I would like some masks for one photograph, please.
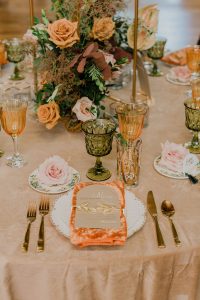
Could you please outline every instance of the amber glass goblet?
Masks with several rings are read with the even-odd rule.
[[[144,123],[144,118],[147,111],[146,106],[139,104],[131,103],[127,103],[129,104],[122,103],[116,108],[117,116],[118,116],[119,128],[120,132],[123,137],[127,142],[131,141],[135,141],[141,134]]]
[[[187,64],[188,67],[192,73],[192,78],[196,78],[200,77],[200,45],[192,45],[194,46],[189,46],[186,48]]]
[[[13,38],[13,39],[5,41],[6,50],[7,52],[7,56],[9,61],[14,63],[15,65],[13,74],[10,77],[11,80],[20,80],[24,79],[24,76],[21,75],[18,67],[18,63],[24,60],[25,57],[24,42],[23,40],[17,38]]]
[[[88,154],[96,157],[96,162],[94,167],[89,169],[87,173],[88,178],[94,181],[102,181],[106,180],[110,178],[111,174],[109,170],[103,167],[101,159],[102,156],[106,156],[110,153],[112,149],[112,145],[113,137],[116,127],[115,123],[107,119],[97,119],[95,120],[89,120],[82,124],[82,129],[85,135],[85,139],[86,147]]]
[[[187,128],[193,131],[193,137],[191,142],[185,144],[185,145],[189,150],[192,153],[199,154],[200,152],[200,141],[198,135],[198,134],[200,131],[200,101],[196,101],[193,99],[188,99],[190,100],[186,100],[184,104],[185,106],[185,124]]]
[[[13,141],[14,151],[13,155],[9,157],[7,157],[7,165],[11,167],[15,167],[19,168],[24,166],[23,165],[26,163],[23,158],[20,154],[18,150],[18,136],[21,135],[24,130],[26,122],[26,118],[27,104],[26,102],[18,99],[13,99],[11,98],[7,100],[2,104],[1,117],[1,121],[2,127],[7,134],[11,136]]]

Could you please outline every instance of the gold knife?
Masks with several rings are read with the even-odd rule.
[[[149,191],[147,197],[147,206],[148,210],[152,217],[154,221],[156,229],[156,231],[158,246],[160,248],[164,248],[166,247],[165,244],[160,228],[158,223],[157,216],[157,210],[154,198],[153,193],[152,191]]]

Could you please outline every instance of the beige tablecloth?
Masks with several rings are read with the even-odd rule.
[[[5,165],[5,156],[0,161],[0,182],[1,186],[0,201],[0,300],[7,300],[135,300],[199,300],[200,272],[200,184],[193,185],[187,180],[176,180],[162,176],[153,169],[153,160],[160,152],[161,148],[160,143],[167,140],[179,143],[183,143],[191,138],[191,134],[184,124],[184,95],[186,87],[174,85],[166,81],[164,76],[159,78],[150,78],[152,93],[156,103],[150,110],[149,126],[144,129],[142,137],[143,141],[142,163],[139,186],[131,191],[146,205],[146,197],[149,190],[154,192],[158,210],[160,224],[167,246],[164,250],[157,247],[154,223],[148,212],[145,226],[126,241],[125,247],[89,247],[81,250],[72,246],[69,240],[60,234],[52,224],[48,215],[45,220],[46,250],[42,253],[36,253],[36,247],[40,220],[39,216],[32,226],[29,253],[22,253],[20,246],[23,240],[26,227],[26,211],[28,200],[40,201],[40,194],[30,188],[28,184],[28,176],[41,162],[51,155],[56,154],[64,158],[76,169],[80,172],[82,181],[87,180],[85,174],[87,169],[94,164],[94,158],[86,153],[83,133],[69,133],[60,125],[50,131],[46,130],[36,119],[33,114],[29,114],[26,129],[20,140],[20,147],[28,163],[23,169],[12,169]],[[160,204],[165,199],[169,199],[173,202],[176,209],[174,220],[183,245],[177,249],[174,243],[169,222],[160,212]],[[116,178],[116,147],[113,143],[113,150],[111,154],[103,158],[104,165],[111,169],[113,175],[111,180]],[[8,154],[12,149],[11,139],[2,131],[0,137],[0,146]],[[129,98],[128,88],[114,93],[124,98]],[[60,196],[51,196],[51,204]]]

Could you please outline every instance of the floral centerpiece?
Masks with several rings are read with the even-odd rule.
[[[104,108],[100,101],[105,97],[107,91],[106,86],[106,81],[115,76],[119,66],[126,63],[130,60],[131,55],[121,48],[121,43],[126,44],[126,39],[123,34],[124,28],[128,29],[126,21],[121,18],[114,18],[116,12],[124,7],[124,0],[75,0],[71,1],[67,0],[52,0],[52,10],[56,16],[51,21],[47,16],[44,10],[42,10],[42,22],[37,18],[35,18],[35,25],[26,33],[25,38],[37,43],[39,51],[35,63],[37,65],[40,76],[39,85],[39,89],[36,95],[37,113],[39,121],[46,125],[48,129],[54,128],[60,118],[66,118],[70,120],[70,124],[76,124],[80,121],[85,121],[89,119],[94,118],[99,114],[99,110]]]
[[[33,43],[37,44],[38,52],[35,64],[39,72],[39,89],[36,95],[37,114],[40,122],[45,124],[46,128],[51,129],[57,124],[59,119],[63,119],[67,120],[67,126],[74,128],[79,127],[80,122],[95,118],[104,107],[101,102],[107,93],[106,82],[115,78],[120,75],[120,67],[131,60],[132,56],[133,40],[133,25],[128,25],[127,20],[116,15],[117,11],[121,11],[125,6],[125,0],[51,0],[54,15],[51,20],[47,17],[46,12],[42,9],[42,21],[35,17],[35,25],[25,34],[24,38]],[[139,10],[138,50],[142,50],[150,48],[155,41],[155,34],[157,30],[158,16],[157,5],[149,5]]]

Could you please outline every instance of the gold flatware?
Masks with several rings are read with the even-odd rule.
[[[41,221],[40,225],[39,234],[37,245],[37,252],[41,252],[44,251],[44,243],[45,245],[44,238],[44,216],[48,214],[49,210],[49,198],[45,197],[42,197],[39,206],[39,212],[41,216]]]
[[[175,226],[171,217],[175,214],[175,209],[172,203],[168,200],[164,200],[161,205],[161,210],[163,214],[167,217],[168,217],[169,221],[170,221],[173,235],[176,246],[181,246],[181,241],[179,239],[178,234],[176,230]]]
[[[154,221],[156,229],[157,241],[159,249],[160,248],[164,248],[166,247],[165,244],[160,228],[158,223],[157,214],[157,210],[154,198],[153,193],[152,191],[149,191],[147,197],[147,206],[148,210]]]
[[[22,250],[25,252],[27,252],[28,251],[29,243],[30,232],[31,224],[35,221],[36,217],[36,203],[30,203],[27,211],[28,226],[25,234],[24,241],[22,246]]]

